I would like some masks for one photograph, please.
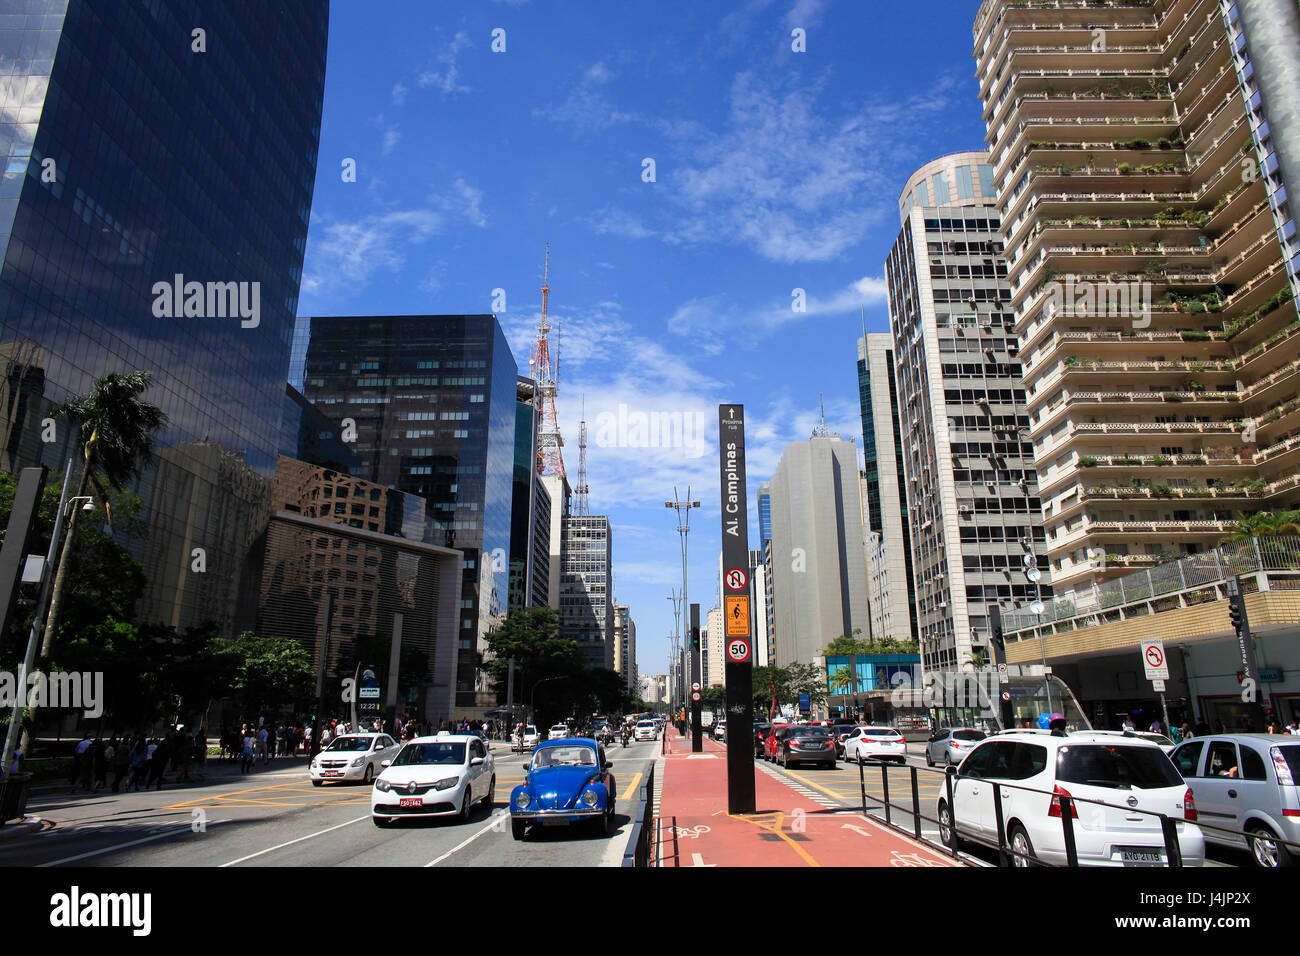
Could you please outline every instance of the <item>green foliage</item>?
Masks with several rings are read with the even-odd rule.
[[[244,631],[236,637],[216,640],[213,650],[218,656],[231,658],[231,690],[249,714],[258,713],[268,706],[273,706],[304,697],[309,693],[315,677],[310,656],[302,645],[291,639],[260,636],[250,631]]]

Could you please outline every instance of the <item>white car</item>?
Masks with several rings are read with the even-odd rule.
[[[530,750],[535,748],[540,739],[540,736],[535,725],[525,725],[523,729],[522,738],[520,734],[516,732],[512,738],[512,751]]]
[[[727,728],[725,723],[715,724],[714,731],[714,738],[718,741],[725,741]]]
[[[310,762],[309,771],[313,786],[319,786],[332,781],[360,781],[369,785],[382,770],[385,761],[391,759],[397,754],[399,746],[390,736],[380,733],[338,735]]]
[[[1157,745],[1167,754],[1171,754],[1176,746],[1172,739],[1162,734],[1143,731],[1092,731],[1092,733],[1123,737],[1134,737],[1148,741]]]
[[[637,722],[634,732],[634,738],[636,742],[647,741],[654,741],[657,737],[657,728],[654,721],[650,720],[642,720]]]
[[[1013,852],[1012,866],[1031,866],[1030,858],[1057,865],[1067,863],[1061,797],[1072,798],[1070,811],[1078,864],[1089,866],[1163,866],[1169,863],[1159,813],[1173,821],[1184,866],[1201,866],[1204,860],[1204,836],[1196,824],[1197,812],[1191,789],[1159,745],[1143,740],[1087,731],[1067,735],[1022,731],[991,736],[978,744],[956,769],[951,767],[952,807],[942,789],[937,808],[941,841],[950,846],[954,824],[957,836],[996,846],[998,838],[994,789],[1000,790],[1006,844]]]
[[[845,761],[862,763],[867,760],[892,761],[902,764],[906,762],[906,742],[902,735],[895,729],[887,727],[858,727],[845,736],[843,743]]]
[[[481,801],[491,810],[496,784],[494,758],[479,737],[471,735],[441,735],[434,737],[420,737],[407,742],[377,778],[371,792],[371,812],[374,825],[386,827],[401,816],[456,816],[460,822],[468,821],[473,804]]]
[[[560,724],[552,727],[548,732],[547,739],[552,740],[568,738],[570,735],[568,725]]]

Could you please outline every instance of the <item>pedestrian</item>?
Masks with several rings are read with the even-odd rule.
[[[96,738],[90,752],[93,775],[93,791],[98,791],[101,786],[107,787],[106,775],[109,766],[106,746],[101,738]]]
[[[255,736],[251,730],[246,730],[242,741],[241,758],[241,764],[240,773],[248,773],[255,766]]]
[[[1162,721],[1159,719],[1154,719],[1150,728],[1150,732],[1154,734],[1163,734],[1164,730]]]
[[[156,790],[160,790],[165,781],[165,775],[171,755],[171,747],[167,738],[162,738],[155,746],[149,761],[149,771],[146,783],[146,789],[152,786]]]
[[[91,734],[86,732],[81,741],[75,746],[69,773],[69,785],[75,793],[82,776],[82,767],[85,762],[86,755],[92,744]]]
[[[179,734],[176,746],[179,753],[172,763],[175,765],[175,759],[179,760],[180,767],[175,783],[189,782],[189,770],[194,750],[192,734]]]
[[[145,781],[149,758],[149,749],[143,736],[139,736],[132,751],[131,758],[131,768],[132,772],[131,785],[133,792],[138,792],[141,786]]]
[[[1300,727],[1298,727],[1296,721],[1294,720],[1287,724],[1286,733],[1290,735],[1300,735]]]
[[[1124,730],[1129,731],[1135,731],[1136,727],[1131,717],[1126,717],[1122,725]]]
[[[256,735],[256,752],[257,758],[262,764],[266,764],[268,759],[268,731],[265,725],[258,728]]]
[[[128,777],[130,769],[131,757],[130,739],[125,736],[114,749],[113,761],[114,779],[111,789],[114,793],[118,792],[123,779]]]

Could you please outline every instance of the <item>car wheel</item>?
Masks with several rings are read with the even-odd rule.
[[[456,818],[458,823],[465,823],[469,821],[472,805],[472,793],[471,788],[467,783],[463,796],[461,806]]]
[[[1253,824],[1247,829],[1248,841],[1254,863],[1258,868],[1277,868],[1293,866],[1294,858],[1287,848],[1280,844],[1272,830],[1263,824]]]
[[[1034,865],[1031,859],[1034,855],[1032,844],[1024,827],[1019,824],[1014,824],[1011,829],[1009,835],[1009,847],[1017,854],[1011,857],[1011,867],[1026,868]]]
[[[512,820],[511,825],[513,838],[517,841],[523,841],[525,838],[527,822],[523,820]]]
[[[952,820],[947,803],[941,801],[938,806],[937,814],[940,842],[946,847],[960,849],[963,843],[959,838],[954,845],[953,839]]]
[[[933,768],[935,766],[935,762],[928,747],[927,746],[926,755],[926,763],[927,767]]]
[[[372,785],[374,777],[374,769],[372,764],[367,764],[363,778],[363,783],[367,786]]]
[[[482,801],[483,805],[489,810],[493,809],[495,796],[496,782],[496,778],[494,774],[490,780],[490,784],[487,792]]]

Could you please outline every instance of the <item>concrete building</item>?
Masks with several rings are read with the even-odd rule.
[[[650,703],[667,703],[669,679],[669,675],[644,675],[639,678],[638,685],[638,694],[641,699]]]
[[[919,642],[914,580],[912,571],[910,527],[905,517],[907,508],[903,460],[898,451],[902,444],[899,408],[894,372],[895,356],[892,334],[872,333],[858,339],[858,378],[863,437],[862,512],[867,559],[871,638]]]
[[[974,50],[1009,269],[1010,312],[1014,310],[1035,462],[1040,478],[1048,561],[1058,594],[1072,600],[1106,579],[1212,549],[1244,514],[1300,505],[1300,337],[1291,333],[1297,322],[1295,199],[1300,148],[1300,80],[1296,63],[1300,16],[1293,2],[1181,0],[1154,6],[1109,5],[1102,33],[1092,8],[983,0],[974,24]]]
[[[772,585],[775,610],[775,664],[812,663],[836,637],[869,627],[856,445],[820,428],[809,441],[788,444],[771,481],[772,548]]]
[[[761,482],[758,487],[757,500],[760,533],[759,538],[759,552],[764,568],[765,593],[763,607],[755,609],[756,616],[761,611],[764,622],[765,641],[763,647],[764,661],[771,661],[775,659],[775,616],[770,547],[772,531],[771,508],[771,482]]]
[[[999,217],[990,188],[991,169],[982,151],[945,156],[921,167],[907,182],[899,202],[903,227],[886,263],[904,473],[922,663],[925,673],[966,671],[979,664],[989,641],[988,606],[1051,596],[1047,580],[1027,581],[1025,557],[1043,549],[1039,499],[1031,447],[1022,434],[1029,424],[1006,283]]]
[[[563,523],[569,514],[571,489],[566,476],[552,474],[538,477],[550,503],[548,542],[547,605],[558,612],[560,608],[561,575],[562,571]]]
[[[589,666],[615,670],[615,615],[611,582],[612,538],[610,522],[606,515],[570,515],[563,519],[559,597],[560,636],[576,640],[580,654]]]
[[[549,598],[551,506],[550,497],[536,469],[539,416],[535,403],[536,385],[531,379],[520,377],[517,386],[516,417],[509,567],[509,609],[546,606]]]
[[[617,605],[615,609],[615,622],[614,626],[615,646],[614,656],[615,664],[614,669],[623,677],[629,693],[637,693],[639,685],[636,662],[636,626],[630,614],[628,605]]]
[[[720,606],[716,605],[707,612],[707,627],[701,629],[701,650],[702,666],[704,670],[703,687],[725,686],[725,634],[723,612]]]
[[[769,643],[767,607],[770,593],[768,573],[762,550],[749,549],[750,613],[751,624],[750,631],[753,641],[755,666],[767,666],[769,662]]]

